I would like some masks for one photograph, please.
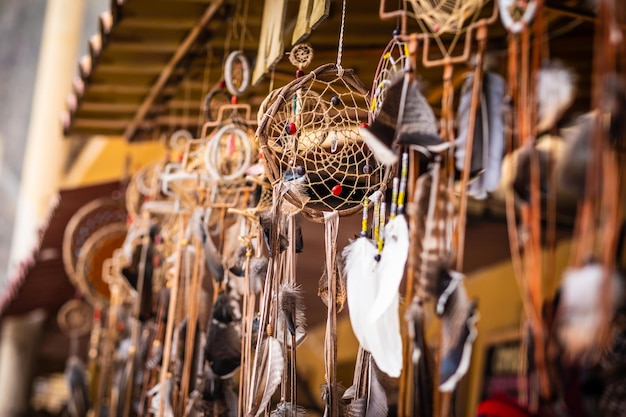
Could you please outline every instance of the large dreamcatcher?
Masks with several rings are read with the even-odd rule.
[[[400,177],[393,181],[399,197],[392,196],[390,219],[381,238],[383,248],[375,274],[371,275],[372,282],[378,282],[383,278],[381,269],[386,269],[383,286],[389,295],[375,299],[375,311],[382,311],[397,292],[408,260],[407,284],[405,298],[412,301],[407,313],[410,331],[405,334],[403,351],[404,363],[411,363],[410,358],[420,355],[422,359],[409,367],[403,367],[400,382],[399,410],[401,414],[430,413],[441,407],[442,413],[447,413],[451,402],[449,394],[466,371],[473,341],[477,335],[474,324],[477,317],[462,284],[462,268],[466,206],[470,174],[486,170],[490,146],[488,137],[481,138],[479,151],[475,151],[476,120],[481,118],[483,130],[492,125],[493,116],[485,117],[489,107],[483,89],[483,58],[486,45],[487,26],[495,20],[498,11],[494,2],[491,14],[485,7],[486,1],[433,0],[406,0],[398,11],[385,12],[385,0],[381,2],[381,19],[399,18],[399,25],[389,46],[402,45],[407,57],[401,71],[387,71],[389,50],[383,52],[372,94],[380,97],[372,108],[373,120],[366,137],[380,160],[392,165],[399,164]],[[442,68],[441,111],[439,121],[421,92],[416,77],[420,68]],[[435,372],[428,364],[434,360],[424,343],[425,307],[426,302],[433,302],[441,331]],[[454,65],[470,61],[475,39],[478,43],[473,68],[464,87],[457,119],[452,108],[455,88]],[[395,206],[403,206],[406,191],[414,196],[409,218],[405,221],[403,209],[396,215]],[[408,34],[408,17],[417,23],[420,32]],[[454,212],[455,189],[460,189],[458,217]],[[417,162],[407,162],[418,155],[426,172],[419,173]],[[459,188],[455,186],[455,167],[462,173]],[[484,149],[485,157],[474,163],[471,152],[483,154]],[[382,95],[376,90],[386,84],[386,89]],[[477,116],[479,107],[483,109],[483,117]],[[382,356],[371,350],[375,360]],[[392,265],[401,265],[401,270],[395,270]],[[408,256],[409,248],[413,248],[413,256]],[[412,171],[408,182],[409,164]],[[499,108],[499,103],[494,103],[492,108]]]
[[[272,92],[261,106],[264,110],[257,131],[268,178],[274,188],[274,203],[271,210],[273,218],[272,230],[294,230],[294,213],[301,212],[308,218],[325,224],[325,273],[320,282],[319,295],[328,307],[324,355],[326,382],[322,391],[327,415],[338,416],[340,399],[337,382],[337,339],[336,330],[337,312],[342,309],[345,301],[345,287],[338,271],[336,243],[339,217],[356,213],[374,192],[379,192],[385,188],[386,172],[372,155],[362,138],[360,128],[369,121],[369,107],[368,92],[352,70],[341,68],[341,57],[345,19],[345,4],[344,0],[337,64],[325,64],[304,75],[303,69],[310,60],[310,47],[296,45],[289,57],[298,68],[297,78],[279,90]],[[255,367],[267,367],[273,350],[289,349],[286,343],[275,342],[280,335],[275,331],[284,316],[271,311],[271,297],[284,298],[284,285],[293,285],[295,266],[292,249],[281,253],[277,248],[277,235],[270,237],[270,266],[275,273],[268,278],[261,309],[260,328],[267,331],[266,338],[258,337]],[[289,385],[291,401],[278,407],[294,407],[295,378],[284,383]],[[257,415],[258,404],[251,400],[248,412]],[[252,391],[258,395],[259,385],[253,373]],[[295,353],[289,364],[293,376]],[[270,390],[269,395],[281,384],[279,379]],[[279,266],[287,264],[286,271]],[[274,369],[283,367],[274,363]]]
[[[124,240],[127,214],[121,200],[110,198],[102,198],[93,201],[80,208],[69,221],[64,233],[63,246],[63,260],[65,269],[71,281],[84,296],[95,306],[107,305],[110,295],[108,285],[102,280],[101,273],[103,263]]]
[[[286,196],[293,205],[300,207],[306,216],[318,222],[323,221],[323,213],[335,211],[342,215],[349,215],[359,210],[364,197],[382,186],[383,168],[372,158],[358,131],[360,125],[368,120],[367,112],[368,104],[367,91],[351,70],[338,68],[335,64],[327,64],[292,82],[281,89],[263,117],[257,130],[266,165],[268,177],[272,183],[283,182],[290,186]]]

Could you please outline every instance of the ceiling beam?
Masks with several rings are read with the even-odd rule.
[[[91,112],[114,113],[133,113],[136,111],[138,104],[128,103],[114,103],[92,102],[82,102],[80,108],[81,112]]]
[[[125,41],[123,42],[111,42],[107,49],[110,53],[121,52],[146,53],[171,53],[177,50],[180,44],[177,42],[129,42]]]
[[[96,72],[100,74],[111,74],[134,75],[155,75],[160,74],[164,67],[164,65],[147,64],[138,64],[134,65],[130,64],[99,64],[96,68]]]
[[[174,30],[188,30],[194,26],[197,20],[193,19],[186,19],[147,17],[126,17],[120,22],[120,26],[127,28],[138,29],[151,29]]]
[[[149,110],[161,90],[165,85],[177,65],[189,50],[212,18],[223,4],[223,0],[214,0],[208,7],[203,15],[185,38],[168,63],[163,69],[158,78],[143,101],[133,119],[127,126],[124,132],[125,137],[130,140]]]

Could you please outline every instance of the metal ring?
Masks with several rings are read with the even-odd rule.
[[[193,139],[192,133],[185,129],[179,129],[174,132],[170,137],[169,142],[170,148],[180,151],[184,151],[186,147],[186,141]],[[185,142],[183,145],[180,145],[181,140]]]
[[[226,59],[224,71],[225,77],[225,83],[228,90],[233,96],[239,96],[247,90],[250,80],[250,69],[248,61],[241,49],[230,53]],[[233,72],[237,63],[241,66],[242,76],[238,87],[233,83]]]
[[[224,181],[230,181],[243,176],[250,163],[252,155],[252,147],[247,133],[232,123],[222,127],[212,136],[207,145],[205,155],[205,166],[209,174],[212,178]],[[219,172],[217,168],[219,160],[218,148],[221,138],[227,134],[234,134],[240,139],[244,146],[245,150],[243,163],[233,173],[225,175]]]

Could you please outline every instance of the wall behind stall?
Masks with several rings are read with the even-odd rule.
[[[470,368],[463,382],[459,395],[459,415],[474,417],[484,384],[483,375],[485,367],[485,350],[490,342],[502,339],[519,332],[522,315],[522,302],[511,262],[506,261],[470,274],[466,280],[466,286],[469,297],[478,301],[478,308],[480,316],[477,326],[478,333],[474,346]],[[552,295],[559,284],[561,274],[566,267],[569,259],[570,242],[566,241],[559,244],[556,251],[556,272],[554,276],[544,278],[544,295]],[[544,250],[544,272],[546,263],[546,255]]]

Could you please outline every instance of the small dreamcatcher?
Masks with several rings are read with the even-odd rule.
[[[245,93],[249,86],[250,82],[250,65],[243,51],[238,50],[232,52],[228,55],[224,64],[224,77],[210,89],[204,98],[202,109],[206,121],[213,122],[217,121],[220,116],[218,114],[223,107],[232,103],[236,103],[238,97]]]
[[[92,327],[92,320],[93,310],[91,306],[85,302],[77,299],[71,299],[61,306],[57,314],[57,321],[60,329],[70,338],[80,337],[89,333]]]
[[[392,81],[399,72],[405,70],[410,67],[410,55],[407,43],[395,37],[389,43],[384,50],[378,65],[376,75],[374,79],[371,96],[371,105],[370,109],[373,120],[377,117],[381,109],[381,105],[385,98],[387,90]]]
[[[306,43],[301,43],[294,46],[290,52],[289,57],[289,62],[301,71],[305,68],[309,66],[313,58],[313,50],[310,44]]]
[[[250,127],[255,125],[255,121],[250,118],[250,106],[245,104],[236,105],[225,105],[220,108],[215,122],[207,122],[203,127],[201,136],[207,139],[206,148],[203,156],[206,169],[212,179],[224,183],[242,179],[246,171],[255,160],[255,147],[249,131]],[[210,128],[215,128],[212,132],[208,133]],[[230,119],[224,116],[230,114]]]

